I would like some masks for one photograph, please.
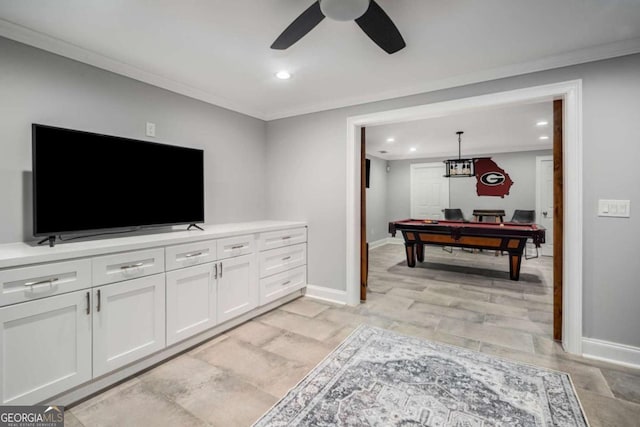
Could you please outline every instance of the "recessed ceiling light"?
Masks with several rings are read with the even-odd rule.
[[[393,138],[389,138],[385,141],[389,143],[395,142],[395,139]]]
[[[411,146],[410,151],[413,152],[417,151],[417,148],[416,147],[412,147]]]
[[[536,122],[536,126],[543,127],[541,126],[546,126],[548,125],[548,121],[544,120],[543,120]]]
[[[549,138],[549,136],[543,135],[544,136],[540,136],[539,139],[542,140],[548,140]]]
[[[285,70],[284,70],[277,72],[275,75],[277,78],[283,80],[287,80],[291,78],[291,74],[287,71]]]

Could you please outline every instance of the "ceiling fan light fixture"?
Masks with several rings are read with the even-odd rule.
[[[351,21],[361,17],[368,10],[371,0],[320,0],[320,9],[325,16],[338,21]]]

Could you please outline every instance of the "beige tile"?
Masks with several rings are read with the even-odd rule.
[[[606,369],[600,368],[615,397],[628,401],[640,404],[640,370],[636,370],[635,375],[630,373],[612,369]]]
[[[513,330],[517,330],[540,336],[549,336],[552,332],[552,327],[548,324],[534,322],[528,319],[523,319],[493,314],[487,314],[485,318],[485,324]]]
[[[227,335],[242,341],[247,342],[256,346],[260,346],[280,335],[285,332],[282,329],[270,326],[260,322],[253,320],[241,325],[226,333]]]
[[[249,425],[276,402],[277,398],[238,378],[206,362],[187,355],[183,355],[144,374],[140,379],[145,389],[164,396],[168,399],[175,402],[199,418],[215,426],[242,425]]]
[[[534,352],[532,336],[529,334],[518,331],[509,330],[502,328],[446,318],[442,318],[437,330],[446,333],[488,343],[491,343],[518,350]]]
[[[71,410],[66,410],[65,408],[64,417],[64,426],[67,427],[84,427],[84,426],[75,416],[72,412]]]
[[[475,301],[458,299],[452,303],[450,307],[454,307],[486,314],[504,315],[516,318],[526,318],[530,313],[524,308],[516,307],[512,306],[481,301]]]
[[[260,348],[237,340],[232,337],[194,356],[216,367],[229,371],[234,375],[243,380],[276,397],[281,397],[302,378],[309,370],[302,365]]]
[[[529,310],[547,312],[553,312],[553,305],[550,303],[544,303],[533,301],[529,299],[522,299],[512,298],[507,296],[501,295],[491,295],[491,302],[498,304],[516,307],[524,308]]]
[[[337,330],[341,328],[341,325],[324,320],[313,319],[291,313],[281,310],[275,310],[258,318],[257,320],[268,325],[279,328],[322,341],[332,336]]]
[[[326,320],[335,324],[342,325],[358,326],[362,324],[367,324],[384,328],[388,327],[393,321],[379,316],[374,313],[370,314],[365,311],[350,312],[345,310],[344,308],[331,308],[321,313],[317,318],[319,320]]]
[[[281,356],[286,359],[296,362],[309,368],[313,368],[333,350],[333,347],[322,342],[293,333],[287,332],[264,345],[263,349]]]
[[[460,285],[448,284],[430,284],[427,288],[428,291],[438,294],[441,294],[458,298],[465,299],[470,299],[476,301],[489,301],[491,295],[485,294],[487,293],[462,288]]]
[[[177,404],[144,388],[140,382],[136,382],[129,387],[119,389],[118,393],[108,393],[107,397],[100,398],[90,404],[72,409],[73,413],[82,424],[93,427],[109,426],[128,427],[159,425],[206,426],[207,424]]]
[[[312,299],[303,297],[295,300],[281,307],[281,309],[292,313],[308,317],[315,317],[319,314],[331,307],[329,305],[314,301]]]
[[[389,329],[405,335],[415,336],[433,341],[470,349],[478,351],[480,344],[479,341],[448,334],[440,331],[429,328],[425,328],[399,322],[395,322]]]
[[[576,390],[589,422],[590,427],[637,427],[640,423],[640,405],[600,395],[583,389],[578,388]]]
[[[411,299],[417,302],[421,302],[435,305],[448,306],[456,300],[452,297],[428,291],[429,290],[421,291],[411,290],[399,288],[394,288],[386,294],[389,295]]]
[[[438,305],[419,302],[415,302],[411,307],[410,310],[423,312],[434,316],[443,317],[448,317],[456,319],[465,320],[471,322],[480,323],[484,321],[485,315],[477,312]]]

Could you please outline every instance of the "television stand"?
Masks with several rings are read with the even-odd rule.
[[[188,232],[192,227],[193,227],[199,230],[203,231],[205,230],[196,224],[190,224],[187,229]]]
[[[42,245],[43,243],[48,242],[50,248],[55,246],[56,237],[54,236],[49,236],[45,238],[38,242],[38,245]]]

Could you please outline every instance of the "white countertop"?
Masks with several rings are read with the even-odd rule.
[[[265,220],[249,222],[209,225],[203,225],[204,231],[193,229],[189,231],[170,231],[154,234],[137,235],[95,240],[90,240],[67,242],[57,242],[54,247],[49,247],[46,243],[39,246],[34,242],[21,242],[5,244],[0,244],[0,269],[38,263],[57,261],[90,256],[192,242],[226,237],[234,235],[250,234],[306,226],[306,222]]]

